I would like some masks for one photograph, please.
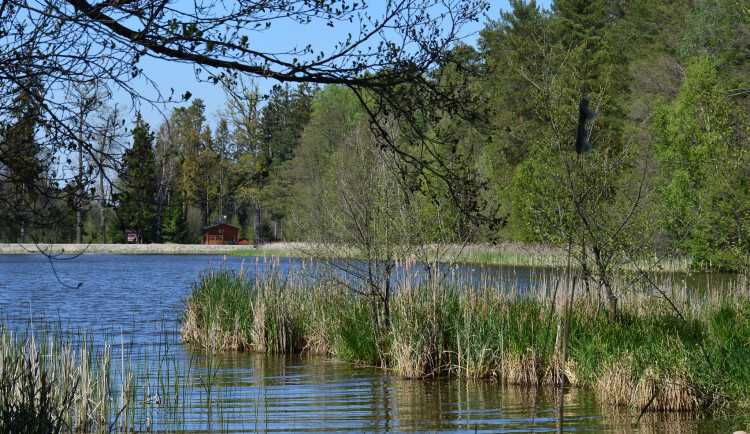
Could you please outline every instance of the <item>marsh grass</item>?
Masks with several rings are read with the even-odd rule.
[[[586,291],[582,281],[573,305],[567,365],[562,370],[560,332],[562,294],[556,295],[561,280],[542,274],[525,289],[509,276],[468,281],[455,274],[402,280],[391,302],[390,333],[379,342],[373,341],[373,326],[367,299],[336,286],[335,282],[299,269],[283,274],[273,267],[256,275],[248,271],[216,270],[202,275],[185,307],[182,338],[209,351],[255,350],[265,352],[291,352],[314,351],[359,364],[381,366],[407,378],[454,376],[497,379],[508,383],[531,385],[559,385],[563,377],[569,385],[595,389],[604,403],[663,411],[704,410],[750,407],[750,296],[746,284],[690,291],[667,276],[658,283],[681,313],[684,322],[664,298],[626,276],[614,282],[621,299],[621,314],[615,323],[609,319],[605,300],[595,290]]]
[[[81,330],[65,330],[59,324],[46,322],[38,325],[29,324],[26,331],[20,333],[0,324],[0,432],[98,432],[151,430],[156,422],[164,427],[176,427],[181,424],[180,397],[185,397],[186,389],[179,379],[184,377],[169,350],[167,330],[155,331],[156,353],[150,353],[132,342],[126,342],[124,335],[105,332],[100,336]],[[135,354],[132,348],[141,348]]]
[[[229,251],[225,255],[230,256],[257,257],[264,258],[294,257],[299,258],[310,258],[309,252],[314,248],[308,243],[280,242],[276,242],[254,246],[250,246],[245,249],[237,249]]]
[[[456,262],[469,264],[539,268],[547,267],[554,268],[565,268],[567,260],[567,252],[565,247],[546,244],[529,244],[508,242],[495,245],[472,245],[451,247],[451,251],[456,257]],[[695,269],[702,270],[706,267],[696,266],[689,256],[673,254],[674,255],[644,255],[634,258],[624,257],[614,261],[613,268],[622,271],[649,270],[673,273],[683,273]]]
[[[421,247],[422,256],[426,258],[451,258],[454,263],[487,266],[545,268],[565,268],[567,261],[567,251],[565,247],[548,244],[535,244],[512,242],[505,242],[500,244],[426,245]],[[303,258],[307,260],[320,257],[361,258],[365,257],[355,249],[342,246],[319,246],[309,243],[297,243],[279,242],[245,249],[232,250],[226,253],[227,256],[255,257],[264,259],[284,257]],[[670,273],[681,273],[711,269],[705,264],[695,264],[690,256],[676,254],[666,255],[651,254],[634,257],[623,257],[612,264],[614,269],[621,271],[651,270]],[[414,258],[400,258],[405,262]]]
[[[0,432],[45,432],[110,430],[118,421],[124,425],[123,412],[135,400],[129,380],[120,384],[121,398],[118,406],[111,397],[115,390],[111,365],[111,346],[106,344],[100,347],[93,347],[91,334],[83,333],[72,334],[49,328],[24,336],[9,331],[3,326],[0,331],[0,354],[2,361],[0,368]]]

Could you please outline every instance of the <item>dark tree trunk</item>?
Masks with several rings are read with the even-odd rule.
[[[20,243],[25,243],[26,229],[26,202],[24,197],[21,197],[21,223],[20,221],[21,228],[20,239]],[[22,189],[23,196],[25,196],[26,186],[24,185]]]
[[[106,244],[106,197],[104,191],[104,178],[103,167],[100,167],[99,172],[100,210],[100,240],[102,244]]]
[[[599,277],[600,283],[604,286],[610,309],[610,319],[614,322],[617,318],[617,308],[618,300],[613,290],[607,274],[607,270],[604,258],[602,257],[600,248],[595,247],[593,250],[597,267],[599,270]]]
[[[77,225],[76,240],[77,244],[82,244],[82,228],[83,224],[82,219],[83,191],[83,147],[82,145],[83,135],[82,131],[79,126],[78,160],[79,167],[78,168],[78,194],[76,200],[76,207]],[[83,121],[81,118],[81,126]]]
[[[260,234],[260,207],[257,195],[254,199],[253,219],[254,237],[254,243],[259,244],[261,239]]]

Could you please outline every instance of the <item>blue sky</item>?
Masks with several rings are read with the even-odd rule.
[[[142,60],[140,64],[146,74],[158,87],[162,95],[169,95],[172,88],[177,99],[187,91],[193,94],[190,101],[172,104],[159,108],[143,103],[140,108],[143,117],[151,126],[151,130],[155,132],[173,107],[190,104],[192,99],[199,98],[203,100],[206,106],[206,114],[212,127],[216,122],[216,114],[225,104],[225,95],[221,86],[200,82],[196,79],[193,67],[189,65],[148,58]],[[260,46],[274,48],[288,48],[295,45],[304,46],[311,44],[316,51],[325,50],[336,42],[345,39],[348,32],[354,33],[353,30],[340,25],[333,28],[322,25],[315,26],[311,25],[290,25],[288,26],[278,26],[271,31],[259,36],[257,42]],[[463,33],[468,35],[463,41],[470,45],[474,45],[478,36],[478,31],[484,27],[487,18],[464,29]],[[507,10],[509,6],[507,0],[490,0],[490,10],[487,17],[491,19],[498,19],[501,10]],[[143,80],[134,84],[138,91],[148,96],[156,96],[155,90]],[[277,81],[268,79],[254,79],[262,92],[267,92]],[[131,106],[130,98],[122,98],[115,96],[115,102]],[[549,7],[549,0],[538,2],[545,7]]]

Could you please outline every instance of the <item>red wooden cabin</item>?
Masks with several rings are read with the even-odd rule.
[[[233,245],[238,243],[239,239],[239,228],[230,224],[222,223],[218,223],[204,228],[204,236],[205,244],[212,245]]]
[[[135,230],[129,229],[125,231],[125,233],[126,243],[131,244],[137,244],[139,243],[139,239],[138,234]]]

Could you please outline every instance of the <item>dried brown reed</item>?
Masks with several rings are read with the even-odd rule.
[[[504,380],[510,384],[525,385],[534,386],[538,384],[541,377],[544,372],[544,369],[536,355],[535,351],[531,351],[524,354],[512,354],[507,356],[503,362],[504,370],[503,374]]]
[[[632,405],[639,409],[645,409],[647,406],[649,410],[658,411],[693,411],[698,410],[698,401],[692,389],[688,384],[683,375],[679,377],[670,376],[658,373],[654,368],[649,367],[638,380]]]

